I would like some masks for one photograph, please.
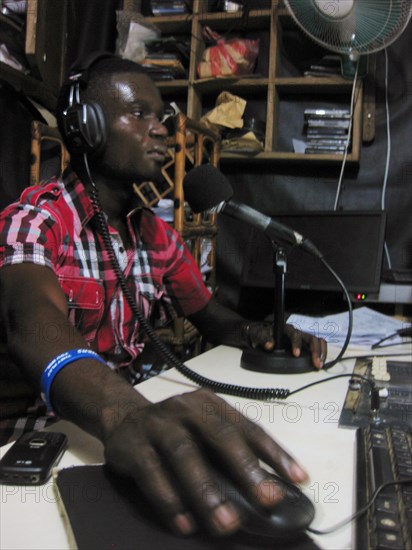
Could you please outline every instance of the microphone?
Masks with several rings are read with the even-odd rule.
[[[195,213],[205,212],[214,213],[221,213],[246,223],[264,232],[271,240],[301,247],[304,250],[320,258],[322,254],[312,242],[291,228],[274,220],[270,217],[247,205],[232,198],[233,190],[227,178],[216,168],[210,164],[206,164],[195,167],[185,176],[183,184],[185,198]]]
[[[185,198],[194,212],[198,213],[206,211],[226,214],[261,230],[270,240],[284,242],[290,245],[297,245],[318,257],[323,257],[313,243],[289,227],[275,221],[270,217],[232,198],[233,190],[227,178],[216,168],[209,164],[197,166],[188,173],[183,182]],[[260,349],[250,348],[243,350],[240,364],[242,368],[259,372],[288,374],[295,373],[312,372],[313,368],[309,350],[302,348],[300,357],[293,357],[290,347],[285,338],[284,301],[286,265],[285,256],[280,249],[276,255],[275,268],[275,275],[276,279],[275,290],[276,295],[273,328],[275,343],[274,349],[269,352]]]

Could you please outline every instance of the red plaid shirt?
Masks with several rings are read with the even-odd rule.
[[[19,201],[6,208],[0,215],[0,266],[29,262],[49,267],[54,271],[67,300],[70,322],[77,327],[93,349],[101,354],[112,367],[128,365],[143,349],[138,325],[118,284],[96,222],[91,201],[83,185],[72,171],[65,175],[64,181],[53,180],[42,186],[30,187],[24,190]],[[210,294],[192,257],[176,232],[147,208],[133,208],[126,219],[134,247],[126,250],[116,229],[108,227],[115,252],[132,294],[148,320],[152,323],[165,316],[161,302],[170,303],[179,315],[187,316],[203,308],[209,302]]]

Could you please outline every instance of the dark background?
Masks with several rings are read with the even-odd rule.
[[[388,94],[391,137],[391,154],[385,203],[387,212],[386,241],[393,270],[412,269],[412,65],[410,53],[412,46],[412,21],[402,36],[387,49],[389,74]],[[292,166],[267,163],[253,166],[234,164],[223,167],[232,184],[236,198],[267,214],[279,211],[318,210],[333,210],[341,166],[328,167],[323,165]],[[376,133],[374,142],[362,145],[359,167],[346,166],[339,207],[343,210],[380,210],[387,152],[387,142],[385,96],[385,55],[383,51],[377,53],[377,64],[375,84],[376,102]],[[239,281],[245,259],[242,254],[249,235],[248,228],[222,216],[219,229],[219,267],[221,295],[229,304],[246,307],[245,303],[240,304],[240,286],[233,281]],[[384,254],[383,269],[385,273],[390,268]],[[293,121],[293,109],[288,114]],[[253,294],[248,297],[252,303],[254,299]]]

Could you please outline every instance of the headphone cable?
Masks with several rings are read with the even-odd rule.
[[[100,229],[104,244],[117,279],[124,295],[138,322],[154,345],[157,351],[170,367],[174,367],[183,375],[199,386],[205,387],[217,393],[248,398],[258,400],[286,399],[290,393],[290,389],[276,388],[252,388],[219,382],[207,378],[193,371],[180,361],[164,343],[160,339],[153,328],[147,321],[131,293],[114,251],[107,225],[106,219],[100,206],[100,201],[97,188],[91,176],[86,153],[84,153],[84,161],[86,170],[91,186],[91,198]]]

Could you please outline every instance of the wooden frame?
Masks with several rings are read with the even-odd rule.
[[[217,167],[220,159],[220,135],[181,113],[176,116],[175,122],[174,151],[175,149],[173,197],[174,201],[174,227],[183,239],[187,243],[198,266],[201,267],[202,261],[202,251],[206,241],[210,242],[208,257],[210,271],[207,283],[214,293],[216,286],[216,237],[217,231],[216,214],[195,214],[188,209],[185,201],[183,184],[186,173],[191,168],[208,162]],[[195,355],[201,351],[201,344],[198,332],[186,319],[178,317],[174,321],[172,330],[159,330],[159,336],[172,347],[176,353],[183,353],[184,349],[191,344],[195,342],[194,351]]]
[[[39,185],[42,183],[40,174],[41,164],[41,147],[43,141],[51,141],[60,145],[61,152],[60,167],[62,173],[69,164],[70,155],[64,145],[58,128],[49,126],[39,121],[33,121],[32,124],[31,154],[30,177],[31,185]]]

